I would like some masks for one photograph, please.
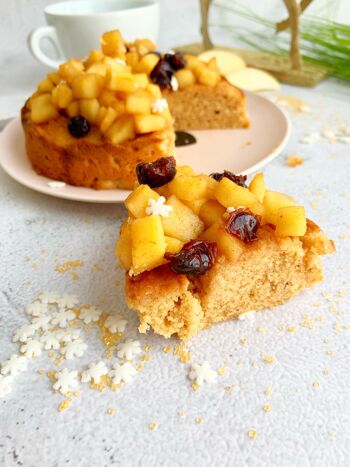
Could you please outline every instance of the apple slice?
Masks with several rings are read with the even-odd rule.
[[[233,85],[248,91],[280,91],[280,84],[273,76],[266,72],[258,69],[248,67],[243,69],[238,70],[228,75],[225,75],[226,79]]]
[[[222,75],[226,76],[238,70],[243,69],[247,66],[241,57],[229,51],[217,49],[212,49],[201,53],[197,58],[204,62],[209,62],[212,58],[216,58],[217,65]]]

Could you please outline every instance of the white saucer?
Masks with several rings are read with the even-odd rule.
[[[290,123],[282,110],[269,100],[257,94],[246,92],[248,111],[251,124],[249,129],[236,130],[211,130],[191,131],[197,140],[196,144],[176,148],[176,156],[178,165],[190,165],[198,173],[222,172],[225,168],[237,174],[249,174],[260,169],[278,155],[284,147],[289,137],[290,131]],[[9,124],[0,135],[0,165],[13,179],[27,187],[47,195],[74,200],[98,203],[109,203],[122,202],[130,192],[124,190],[96,190],[68,185],[61,188],[52,188],[48,184],[51,180],[45,177],[37,175],[32,169],[25,152],[24,137],[19,116]]]

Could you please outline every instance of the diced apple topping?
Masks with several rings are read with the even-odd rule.
[[[121,234],[116,249],[116,254],[122,265],[134,275],[170,262],[169,267],[174,271],[173,259],[179,260],[186,257],[194,258],[190,252],[190,246],[197,241],[204,243],[209,242],[221,257],[229,261],[238,261],[250,243],[258,242],[264,230],[277,237],[301,237],[306,234],[307,224],[304,208],[296,205],[291,198],[284,194],[265,189],[263,174],[257,174],[252,180],[248,189],[243,185],[246,177],[238,176],[226,171],[220,180],[216,173],[211,176],[195,174],[189,166],[176,167],[176,174],[168,181],[154,189],[146,184],[140,184],[127,198],[125,202],[129,215],[128,219],[121,228]],[[168,208],[166,213],[160,212],[159,207]]]

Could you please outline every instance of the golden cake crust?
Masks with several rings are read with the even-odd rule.
[[[308,228],[305,237],[292,237],[278,238],[268,226],[259,229],[259,241],[246,245],[245,249],[236,262],[229,262],[223,257],[219,257],[211,270],[202,276],[193,277],[175,274],[166,265],[132,278],[126,273],[126,294],[128,305],[137,310],[140,321],[140,331],[145,332],[150,328],[165,337],[176,336],[183,339],[188,339],[213,323],[236,318],[240,314],[254,310],[256,311],[283,303],[304,288],[322,280],[322,267],[319,255],[329,254],[335,251],[334,244],[312,221],[308,221]]]
[[[249,121],[246,111],[246,99],[242,90],[233,86],[224,79],[221,79],[215,87],[211,87],[197,83],[186,87],[175,92],[167,90],[163,90],[163,95],[167,99],[170,111],[174,119],[175,130],[181,130],[215,129],[236,128],[245,128],[249,127]]]
[[[132,189],[136,183],[135,168],[141,162],[151,162],[163,156],[168,156],[174,154],[174,134],[172,125],[169,125],[163,130],[143,135],[139,135],[133,140],[116,145],[101,139],[101,135],[97,128],[92,128],[89,135],[81,139],[73,138],[67,130],[68,118],[60,116],[45,123],[37,124],[32,122],[28,108],[24,106],[21,112],[22,121],[25,137],[26,151],[29,159],[35,171],[39,174],[55,180],[61,180],[69,184],[97,189],[106,189],[115,188]]]

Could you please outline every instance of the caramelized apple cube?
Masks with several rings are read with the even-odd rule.
[[[264,176],[262,173],[257,173],[252,180],[249,185],[249,190],[254,194],[255,194],[261,204],[263,201],[265,193],[265,189]]]
[[[140,88],[145,89],[148,85],[148,78],[146,74],[144,73],[137,73],[133,74],[134,83],[136,88]],[[149,94],[151,95],[150,92]]]
[[[96,120],[96,124],[99,128],[101,124],[107,113],[107,111],[108,107],[102,106],[101,106],[99,110],[99,112]]]
[[[113,91],[123,92],[127,93],[134,92],[136,89],[135,81],[132,74],[128,72],[117,72],[113,70],[109,70],[106,80],[106,89]]]
[[[106,77],[108,69],[106,64],[102,63],[98,63],[91,65],[86,71],[86,73],[95,74],[101,75],[102,77]]]
[[[119,30],[112,30],[114,31],[109,31],[103,34],[100,41],[102,50],[105,55],[112,57],[124,56],[126,52],[126,48],[123,39]]]
[[[226,177],[223,177],[218,184],[215,194],[217,200],[225,207],[238,207],[240,206],[249,207],[257,203],[258,203],[258,198],[246,188],[239,185],[230,180]]]
[[[150,74],[153,69],[159,61],[159,56],[155,54],[149,53],[151,54],[144,55],[135,67],[134,69],[136,72]]]
[[[121,225],[120,232],[120,236],[116,245],[115,254],[124,268],[128,270],[132,267],[132,254],[131,231],[131,226],[132,220],[128,219]]]
[[[160,89],[158,85],[149,83],[146,87],[147,93],[148,91],[150,95],[156,99],[158,99],[162,98],[162,94]]]
[[[61,82],[57,87],[52,90],[52,100],[55,106],[62,109],[67,108],[69,104],[73,101],[73,94],[72,90],[67,83]]]
[[[99,97],[99,101],[102,106],[108,107],[113,106],[114,103],[116,102],[117,98],[114,92],[106,90],[102,90],[102,91]]]
[[[124,114],[126,114],[125,102],[121,100],[116,99],[112,104],[111,107],[115,110],[118,117]]]
[[[202,205],[200,209],[198,214],[200,218],[204,223],[206,227],[208,227],[218,220],[221,219],[223,215],[226,211],[224,207],[216,200],[209,199]]]
[[[207,241],[216,242],[218,250],[218,253],[225,256],[227,260],[232,261],[236,261],[243,252],[244,250],[244,243],[237,238],[227,233],[225,229],[224,224],[222,220],[219,220],[212,224],[209,228],[203,232],[200,238]]]
[[[175,76],[178,82],[180,89],[182,89],[195,83],[196,81],[195,75],[193,73],[190,69],[184,68],[175,72]]]
[[[85,63],[86,68],[87,68],[94,64],[102,62],[104,55],[102,51],[98,50],[92,50],[89,55]]]
[[[61,76],[60,76],[59,72],[50,72],[52,73],[48,73],[47,77],[54,85],[58,85],[62,80]]]
[[[206,192],[204,196],[206,198],[215,200],[216,198],[215,193],[219,182],[217,181],[213,178],[207,175],[203,174],[197,176],[200,178],[206,185]]]
[[[265,191],[264,199],[263,203],[265,208],[265,218],[266,222],[276,225],[278,217],[278,210],[283,207],[294,206],[295,204],[292,198],[282,193],[269,190]]]
[[[139,60],[139,56],[137,52],[136,51],[134,52],[128,52],[125,54],[125,58],[127,65],[134,69],[137,64],[138,64]]]
[[[198,74],[198,79],[199,83],[212,87],[215,87],[218,82],[219,82],[220,78],[220,74],[208,68],[203,68]]]
[[[81,115],[85,117],[90,123],[95,124],[99,113],[100,107],[99,101],[96,99],[82,99],[80,102],[80,111]]]
[[[104,78],[100,75],[90,73],[92,74],[86,74],[77,76],[72,82],[72,86],[74,97],[78,99],[90,99],[97,98],[102,90],[104,82]]]
[[[176,168],[177,174],[188,175],[195,175],[195,173],[191,167],[187,165],[183,165],[185,166],[179,166]]]
[[[134,220],[131,225],[132,253],[132,269],[134,274],[138,274],[144,271],[152,269],[164,263],[165,245],[164,233],[160,216],[148,216],[140,218]]]
[[[286,206],[278,209],[277,216],[277,220],[275,234],[278,236],[303,236],[306,234],[307,224],[304,207],[296,206]]]
[[[116,118],[117,114],[115,110],[111,107],[108,107],[106,112],[99,126],[100,130],[102,134],[105,134],[112,124]]]
[[[58,115],[57,111],[52,102],[51,94],[42,94],[30,99],[31,105],[31,118],[34,123],[43,123],[49,120],[54,118]]]
[[[61,77],[62,78],[68,82],[71,83],[73,79],[80,75],[84,72],[84,65],[82,61],[78,59],[71,59],[59,66],[59,73]]]
[[[196,214],[192,210],[179,200],[176,196],[172,195],[167,199],[167,204],[173,208],[168,217],[163,217],[162,220],[165,235],[173,237],[185,242],[187,242],[198,237],[204,231],[204,224]]]
[[[124,114],[124,115],[119,116],[109,128],[107,131],[106,136],[113,144],[121,144],[126,141],[131,140],[135,138],[134,122],[132,117],[128,115]]]
[[[173,194],[178,198],[182,200],[190,201],[205,198],[207,190],[207,186],[205,181],[199,176],[192,176],[184,175],[180,174],[175,177],[168,185],[169,192]]]
[[[153,132],[161,130],[165,128],[166,123],[165,119],[161,116],[157,115],[135,115],[135,125],[136,133],[141,134]]]
[[[128,95],[126,99],[125,107],[127,113],[132,114],[150,114],[151,110],[151,97],[147,92],[142,90],[137,91]]]
[[[150,199],[156,200],[159,198],[159,194],[153,190],[147,185],[140,185],[125,199],[125,205],[131,215],[137,218],[146,216],[146,209],[148,205]]]
[[[181,250],[184,244],[185,243],[175,238],[167,236],[165,236],[166,249],[166,253],[176,254],[177,253]]]
[[[74,100],[67,106],[66,111],[67,115],[71,118],[80,114],[80,103],[78,100]]]
[[[150,39],[146,38],[141,38],[143,39],[136,39],[132,45],[132,49],[135,49],[137,53],[141,56],[143,56],[147,54],[156,50],[156,46]]]
[[[48,78],[43,80],[39,83],[37,90],[41,93],[47,93],[51,92],[54,87],[54,86],[53,82],[49,79]]]
[[[206,199],[204,198],[202,199],[184,200],[182,200],[183,203],[191,209],[194,213],[198,215],[202,205],[206,202]]]

